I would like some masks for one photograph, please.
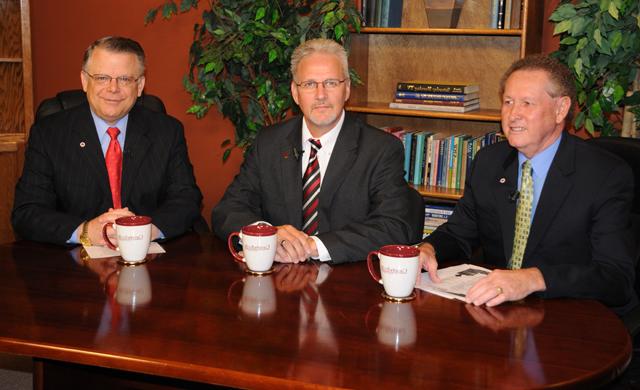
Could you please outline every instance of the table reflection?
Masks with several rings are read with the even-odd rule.
[[[410,302],[401,303],[397,302],[386,301],[377,305],[381,308],[376,333],[378,341],[382,344],[393,347],[397,351],[402,347],[408,347],[415,344],[417,336],[416,321],[413,307]]]
[[[250,318],[259,319],[269,316],[276,312],[277,306],[277,302],[276,293],[274,285],[274,280],[272,275],[262,275],[260,276],[247,274],[243,278],[232,283],[227,293],[228,299],[234,306],[233,291],[239,283],[243,283],[242,293],[237,305],[241,313]]]
[[[532,300],[528,303],[518,302],[504,304],[496,307],[476,306],[469,304],[465,305],[466,310],[477,323],[497,333],[508,332],[510,339],[510,365],[507,376],[501,381],[501,386],[528,387],[540,385],[546,382],[545,374],[541,362],[535,340],[535,334],[534,329],[543,322],[545,314],[544,301],[540,300]]]

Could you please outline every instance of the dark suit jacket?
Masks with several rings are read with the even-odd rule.
[[[542,295],[548,297],[574,297],[598,299],[610,306],[622,306],[636,299],[633,292],[634,270],[632,243],[629,228],[629,216],[633,192],[633,178],[630,168],[620,159],[565,132],[550,168],[535,212],[523,261],[523,267],[538,267],[544,276],[547,289]],[[476,247],[481,246],[486,263],[505,269],[512,252],[515,221],[516,203],[512,195],[517,190],[518,166],[517,151],[505,141],[480,150],[473,163],[463,196],[449,220],[425,240],[433,244],[439,260],[469,258]]]
[[[22,238],[51,243],[64,244],[83,221],[92,219],[113,207],[105,161],[88,104],[83,105],[47,117],[32,126],[26,152],[23,172],[16,187],[12,222],[15,230]],[[122,183],[121,194],[123,207],[127,207],[136,214],[151,216],[155,225],[162,231],[166,238],[174,237],[186,231],[199,216],[202,196],[196,184],[191,164],[189,160],[182,125],[174,118],[135,105],[129,114],[123,157]]]
[[[321,186],[319,210],[319,238],[326,247],[334,263],[365,259],[368,252],[386,244],[405,244],[420,241],[421,233],[416,227],[423,217],[423,211],[411,206],[410,190],[403,176],[403,148],[401,142],[391,135],[365,124],[351,114],[347,114],[335,146]],[[242,226],[261,220],[277,225],[289,224],[301,230],[302,222],[302,160],[296,157],[301,146],[302,117],[297,117],[288,121],[260,131],[252,147],[247,153],[242,167],[220,202],[212,211],[212,225],[217,235],[224,239],[232,232],[239,230]]]

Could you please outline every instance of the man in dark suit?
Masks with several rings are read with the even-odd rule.
[[[175,118],[134,105],[144,88],[145,57],[142,47],[130,38],[106,37],[94,42],[85,53],[81,79],[89,103],[46,117],[31,128],[22,176],[16,187],[12,223],[17,234],[23,238],[60,244],[81,242],[85,245],[103,245],[102,227],[119,217],[137,214],[151,216],[153,221],[152,238],[170,238],[184,233],[199,216],[202,196],[196,184],[188,154],[182,126]],[[113,229],[109,227],[109,234],[113,236]]]
[[[545,56],[533,56],[522,59],[513,64],[503,77],[501,85],[502,107],[502,128],[508,141],[485,148],[478,153],[472,165],[463,196],[449,220],[421,244],[421,259],[432,280],[437,282],[437,260],[470,258],[479,246],[487,263],[498,268],[468,290],[467,303],[492,306],[508,301],[519,300],[534,292],[544,297],[574,297],[596,299],[615,307],[634,304],[637,299],[633,291],[634,267],[629,221],[633,187],[633,179],[630,168],[618,158],[563,131],[566,123],[570,122],[575,89],[572,73],[563,65]],[[527,175],[523,166],[530,166]],[[515,222],[521,216],[524,223]]]
[[[278,245],[276,260],[283,262],[297,262],[312,258],[337,263],[364,259],[368,252],[385,244],[402,244],[419,241],[421,234],[416,227],[423,216],[415,209],[421,207],[412,198],[411,190],[403,178],[403,147],[398,139],[366,124],[343,110],[350,93],[350,83],[346,53],[343,47],[331,40],[317,39],[305,42],[294,51],[291,61],[292,76],[291,91],[304,116],[261,130],[247,155],[240,171],[212,213],[212,225],[217,235],[223,238],[245,225],[263,221],[278,226]]]

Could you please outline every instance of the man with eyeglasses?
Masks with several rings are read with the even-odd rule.
[[[104,225],[122,216],[147,215],[152,217],[152,239],[171,238],[187,231],[199,217],[202,196],[196,184],[187,150],[182,124],[176,119],[135,104],[145,85],[145,57],[143,49],[136,41],[121,37],[105,37],[92,43],[85,52],[80,77],[88,102],[42,119],[32,127],[26,152],[23,173],[16,187],[12,221],[15,232],[22,238],[59,244],[105,245],[101,232]],[[113,235],[113,228],[108,228],[109,235]]]
[[[283,123],[261,130],[246,156],[240,171],[212,213],[212,225],[217,235],[223,238],[249,224],[265,222],[278,227],[277,261],[298,263],[310,258],[337,263],[364,259],[368,252],[386,244],[405,244],[419,241],[422,232],[416,227],[424,215],[418,210],[422,205],[420,198],[416,198],[404,179],[403,164],[403,146],[396,137],[368,125],[352,114],[345,113],[344,106],[351,92],[346,50],[333,40],[315,39],[305,42],[295,49],[291,59],[291,93],[303,114]]]

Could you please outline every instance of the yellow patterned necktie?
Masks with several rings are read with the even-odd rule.
[[[510,262],[510,269],[520,269],[521,267],[530,229],[533,195],[533,184],[531,164],[529,159],[522,164],[520,196],[518,202],[515,221],[515,230],[512,255]]]

